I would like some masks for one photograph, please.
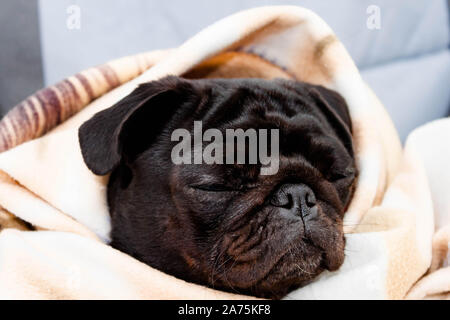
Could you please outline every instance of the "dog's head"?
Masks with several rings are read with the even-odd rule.
[[[340,95],[323,87],[295,81],[242,79],[187,80],[175,77],[168,77],[161,80],[143,84],[114,106],[99,113],[82,125],[79,131],[81,150],[87,166],[97,175],[111,174],[108,187],[108,200],[112,221],[112,245],[117,248],[154,267],[183,279],[217,288],[264,297],[279,298],[294,288],[307,284],[325,269],[336,270],[343,263],[345,242],[342,225],[343,214],[350,201],[357,174],[352,146],[351,123],[346,104]],[[279,161],[273,174],[261,174],[262,163],[226,164],[175,164],[172,160],[173,147],[178,143],[171,140],[174,130],[182,128],[191,133],[194,129],[194,121],[202,121],[203,131],[213,128],[225,134],[226,129],[278,129]]]

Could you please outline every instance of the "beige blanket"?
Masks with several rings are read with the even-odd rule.
[[[328,26],[314,12],[298,7],[278,6],[258,8],[238,13],[217,22],[199,33],[178,48],[123,58],[82,72],[33,95],[14,108],[0,123],[0,176],[0,223],[4,228],[0,233],[0,298],[151,299],[227,299],[244,297],[210,289],[185,282],[156,270],[108,246],[110,224],[105,192],[108,177],[95,176],[84,166],[78,143],[78,127],[95,113],[109,107],[132,91],[138,84],[172,74],[193,78],[228,77],[291,78],[324,85],[341,93],[348,103],[354,127],[354,139],[360,174],[355,195],[344,220],[347,243],[345,264],[336,272],[322,274],[316,282],[290,293],[286,298],[350,298],[403,299],[409,291],[410,298],[437,297],[449,291],[450,278],[448,269],[442,268],[449,238],[449,202],[444,195],[450,184],[450,177],[440,180],[445,164],[432,155],[437,153],[428,142],[433,126],[411,136],[403,152],[394,128],[381,103],[362,80],[351,58]],[[441,228],[434,236],[433,211],[442,213]],[[412,286],[431,266],[430,273],[411,290]],[[436,184],[429,188],[427,174],[435,176]],[[440,126],[450,139],[450,124]],[[446,156],[450,161],[450,151],[445,150]],[[432,265],[432,244],[434,244],[434,256]]]

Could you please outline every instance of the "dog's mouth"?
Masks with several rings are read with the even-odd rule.
[[[280,299],[290,292],[298,288],[305,286],[310,283],[320,274],[326,269],[323,261],[325,256],[318,248],[314,249],[308,249],[308,256],[306,259],[298,256],[297,249],[296,247],[292,247],[283,255],[281,259],[277,262],[266,276],[260,280],[255,288],[256,290],[255,294],[260,297],[275,299]]]
[[[320,274],[325,270],[329,269],[328,255],[308,238],[300,238],[301,244],[298,240],[293,242],[284,249],[268,258],[257,259],[244,263],[239,263],[231,257],[224,258],[223,265],[223,269],[212,284],[216,289],[219,285],[223,289],[235,293],[246,294],[263,298],[280,299],[293,290],[305,286],[310,283]]]

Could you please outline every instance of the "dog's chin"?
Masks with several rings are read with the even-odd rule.
[[[282,258],[258,284],[253,290],[253,295],[263,298],[280,299],[287,295],[290,292],[298,288],[305,286],[310,283],[321,273],[325,270],[322,261],[322,254],[318,251],[310,254],[308,257],[307,263],[303,263],[289,253],[284,255]]]
[[[329,256],[321,249],[317,247],[308,240],[303,239],[301,245],[297,244],[293,246],[288,247],[282,255],[278,258],[271,259],[272,266],[268,268],[265,266],[249,265],[245,267],[241,266],[231,265],[226,273],[221,274],[222,282],[226,286],[222,289],[236,293],[246,294],[262,298],[275,299],[280,299],[286,296],[290,292],[298,288],[305,286],[310,283],[325,270],[330,263],[327,260]],[[332,246],[330,246],[330,250],[335,250]],[[337,264],[341,265],[342,261]]]

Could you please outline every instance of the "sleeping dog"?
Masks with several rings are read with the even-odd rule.
[[[79,137],[82,154],[87,167],[97,175],[110,174],[107,193],[112,225],[110,245],[157,269],[185,280],[219,289],[270,298],[281,298],[291,290],[307,284],[325,270],[337,270],[343,262],[345,242],[342,223],[344,214],[353,194],[357,173],[353,151],[351,119],[345,101],[338,93],[320,86],[288,80],[234,79],[214,79],[192,80],[171,76],[160,80],[142,84],[130,94],[112,107],[98,113],[80,127]],[[262,163],[188,164],[175,164],[170,157],[175,144],[171,136],[173,131],[181,127],[190,132],[194,130],[194,121],[202,121],[203,129],[215,128],[223,132],[230,128],[279,129],[279,155],[277,171],[272,174],[261,175]]]

